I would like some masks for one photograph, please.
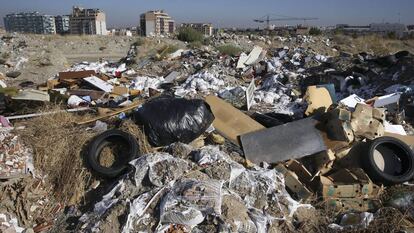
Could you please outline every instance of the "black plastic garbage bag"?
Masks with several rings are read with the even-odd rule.
[[[154,146],[164,146],[176,142],[189,143],[201,135],[212,123],[214,119],[214,116],[208,104],[202,100],[197,99],[189,100],[180,98],[160,97],[147,102],[135,112],[133,116],[135,123],[142,125],[150,143]]]

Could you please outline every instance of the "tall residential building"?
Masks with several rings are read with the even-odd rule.
[[[149,11],[145,13],[140,15],[140,21],[141,35],[146,36],[155,36],[171,34],[175,32],[175,23],[173,19],[166,13],[162,10],[158,10],[154,11]]]
[[[4,22],[5,28],[7,32],[20,32],[24,33],[47,34],[56,34],[55,20],[54,16],[40,14],[39,12],[31,12],[29,13],[19,13],[7,14],[4,18]]]
[[[55,16],[56,33],[61,34],[66,34],[70,32],[70,25],[69,23],[70,19],[68,15],[64,15],[60,16]]]
[[[74,6],[73,9],[72,15],[70,15],[70,34],[88,34],[103,35],[107,35],[106,22],[106,17],[104,12],[98,9],[86,9],[79,7]]]
[[[211,23],[185,23],[181,24],[181,27],[190,27],[200,32],[205,36],[212,36],[213,34],[213,27]]]

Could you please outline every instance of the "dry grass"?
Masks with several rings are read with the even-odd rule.
[[[84,165],[81,153],[85,145],[95,134],[93,131],[86,131],[84,127],[75,126],[75,122],[79,121],[83,117],[70,113],[65,112],[52,115],[48,115],[36,118],[32,118],[25,122],[26,129],[21,132],[22,137],[26,144],[32,147],[34,151],[34,164],[36,170],[47,176],[47,181],[52,185],[56,199],[66,204],[75,204],[79,203],[91,181],[91,174]],[[56,110],[57,107],[48,108],[44,111]]]
[[[373,53],[377,55],[386,55],[390,54],[395,53],[402,50],[407,50],[414,54],[414,40],[407,40],[391,39],[376,35],[360,36],[356,38],[352,38],[351,36],[341,35],[335,35],[333,41],[346,51],[353,53],[357,53],[364,52]]]
[[[139,146],[140,154],[147,154],[153,152],[153,150],[149,143],[145,134],[143,130],[131,120],[124,120],[121,124],[119,128],[122,130],[131,134],[134,135],[138,142]]]

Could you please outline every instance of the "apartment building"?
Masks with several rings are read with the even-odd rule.
[[[144,36],[155,36],[173,34],[175,31],[175,23],[173,19],[165,12],[162,10],[157,10],[153,11],[149,11],[140,15],[140,21],[141,35]]]
[[[61,34],[66,34],[70,32],[70,17],[67,15],[63,15],[61,16],[55,16],[55,19],[56,33]]]
[[[72,13],[70,16],[70,34],[78,34],[83,35],[81,34],[96,35],[107,35],[106,22],[106,16],[104,12],[99,9],[85,9],[80,7],[74,6]]]
[[[190,27],[202,33],[203,35],[208,37],[213,35],[213,27],[211,23],[184,23],[179,26],[181,27]]]
[[[4,25],[7,32],[19,32],[24,33],[45,34],[56,34],[55,18],[54,16],[41,14],[38,12],[29,12],[27,13],[17,13],[7,14],[4,18]]]

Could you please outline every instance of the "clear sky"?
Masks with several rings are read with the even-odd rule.
[[[7,13],[29,11],[38,11],[45,14],[69,14],[73,5],[77,5],[87,8],[100,8],[106,12],[107,22],[108,27],[137,26],[140,14],[146,11],[156,9],[163,9],[179,23],[186,22],[210,22],[219,27],[258,27],[258,23],[253,22],[253,18],[259,18],[267,14],[281,15],[295,17],[318,17],[320,20],[308,22],[312,24],[322,26],[334,25],[339,23],[358,24],[368,24],[374,22],[401,22],[407,24],[414,24],[414,0],[87,0],[0,0],[0,17],[3,18]],[[279,25],[303,23],[301,21],[274,22]],[[2,26],[4,20],[0,20]]]

